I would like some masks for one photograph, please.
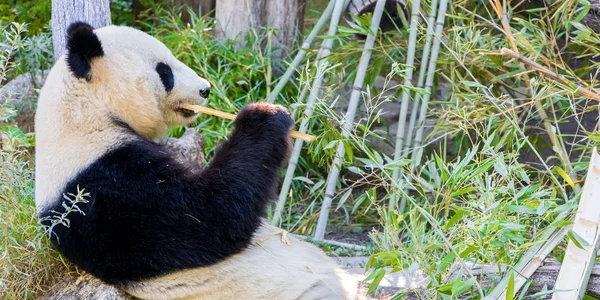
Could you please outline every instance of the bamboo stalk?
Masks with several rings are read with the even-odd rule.
[[[188,104],[185,104],[180,107],[199,113],[211,115],[231,120],[235,120],[236,116],[235,114],[228,113],[209,108],[204,106]],[[317,137],[308,134],[292,130],[290,132],[290,136],[297,139],[307,141],[307,142],[314,141]]]
[[[283,75],[274,89],[267,97],[266,100],[268,102],[274,102],[277,97],[281,91],[295,72],[298,65],[304,58],[314,39],[321,30],[326,22],[332,14],[335,4],[336,0],[331,0],[321,16],[304,42],[300,48],[294,59]]]
[[[434,35],[434,31],[435,19],[437,11],[438,0],[432,0],[431,3],[430,13],[427,20],[426,41],[423,50],[423,56],[421,61],[418,79],[417,88],[423,88],[427,71],[432,40]],[[406,134],[404,155],[407,155],[412,145],[411,144],[419,105],[421,97],[421,93],[415,93],[409,124],[408,130]],[[402,204],[400,208],[403,208]]]
[[[394,161],[399,161],[401,157],[403,147],[405,128],[409,98],[409,91],[408,87],[412,85],[413,70],[416,47],[417,27],[418,27],[420,4],[420,0],[412,0],[411,17],[411,21],[408,45],[408,49],[406,63],[406,77],[403,84],[403,91],[400,98],[401,105],[397,130],[394,157]],[[390,197],[389,208],[390,210],[394,210],[399,196],[394,192]],[[400,175],[400,167],[394,167],[392,175],[392,180],[397,181]]]
[[[368,251],[370,247],[360,245],[356,245],[354,244],[341,242],[330,240],[318,240],[320,241],[315,241],[316,243],[321,244],[331,245],[341,247],[347,248],[359,251]],[[305,240],[309,242],[313,240],[309,237],[290,233],[289,235],[295,238]]]
[[[444,26],[446,10],[448,5],[449,0],[441,0],[439,10],[436,21],[435,36],[433,43],[431,56],[428,68],[425,86],[426,92],[423,98],[419,115],[418,124],[419,126],[415,136],[414,145],[415,150],[412,154],[413,167],[417,165],[420,162],[423,150],[420,147],[422,143],[423,139],[424,124],[427,115],[428,105],[431,96],[437,62],[442,36],[443,26]]]
[[[426,40],[423,50],[423,56],[421,62],[417,84],[417,88],[422,89],[424,85],[428,67],[429,57],[431,49],[431,45],[434,34],[435,17],[437,12],[438,0],[432,0],[430,9],[430,13],[427,21]],[[411,113],[408,130],[406,134],[404,151],[402,155],[407,156],[410,150],[413,146],[412,141],[413,134],[416,123],[417,112],[421,98],[421,93],[415,93]],[[406,199],[402,198],[399,207],[398,211],[403,212],[406,205]]]
[[[310,84],[306,83],[303,87],[299,97],[297,98],[295,103],[299,104],[304,102],[308,94],[310,88]],[[296,106],[292,106],[291,108],[290,115],[291,115],[293,119],[297,119],[299,117],[298,114],[299,108]]]
[[[315,77],[307,100],[303,118],[299,130],[302,134],[308,130],[309,121],[312,116],[315,102],[318,96],[318,93],[321,87],[325,70],[329,64],[326,58],[330,53],[333,45],[333,39],[325,39],[322,43],[317,59],[317,67]],[[271,224],[278,226],[281,218],[281,214],[290,189],[295,170],[303,144],[302,140],[296,140],[294,146],[288,165],[286,173],[272,219]],[[335,5],[330,22],[327,35],[332,36],[336,34],[339,21],[345,4],[345,0],[335,0]]]
[[[578,209],[572,231],[588,243],[588,245],[576,245],[573,240],[569,241],[564,257],[560,271],[553,289],[558,290],[553,296],[553,300],[583,299],[586,289],[591,271],[593,267],[598,248],[600,229],[600,205],[597,201],[600,197],[600,156],[594,147],[585,182],[582,192]]]
[[[359,63],[349,103],[349,106],[343,121],[343,127],[342,134],[347,140],[354,126],[354,119],[361,94],[365,76],[370,59],[376,36],[384,9],[386,0],[377,0],[371,23],[370,32],[367,37]],[[345,154],[345,148],[343,142],[339,141],[335,157],[330,169],[329,175],[327,179],[325,194],[318,220],[314,236],[316,241],[323,240],[327,223],[329,212],[331,205],[343,158]]]
[[[289,160],[288,165],[278,200],[271,223],[275,226],[280,226],[281,214],[290,190],[296,167],[299,159],[303,144],[303,140],[296,140]],[[301,122],[300,129],[301,132],[308,130],[308,125],[313,112],[313,107],[316,97],[315,95],[313,98],[314,89],[310,94],[304,114],[305,115]],[[318,69],[313,87],[320,87],[322,80],[324,70]]]

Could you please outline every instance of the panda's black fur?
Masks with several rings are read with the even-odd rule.
[[[82,79],[91,80],[89,76],[91,68],[90,62],[94,58],[105,55],[99,40],[93,31],[93,29],[89,24],[81,22],[75,22],[68,27],[67,34],[67,44],[66,46],[68,51],[67,58],[67,62],[75,77]]]
[[[200,173],[192,173],[174,159],[160,146],[143,138],[117,147],[85,169],[67,184],[64,193],[78,194],[78,187],[85,187],[89,202],[77,205],[85,214],[69,213],[70,227],[54,226],[52,240],[61,253],[78,266],[110,284],[158,276],[178,270],[209,265],[219,261],[246,248],[265,214],[267,199],[274,199],[280,170],[289,148],[288,133],[292,123],[287,113],[254,108],[241,111],[235,123],[236,128],[229,139],[218,150],[210,165]],[[66,211],[60,198],[40,216],[47,217]]]
[[[35,177],[36,209],[54,245],[69,260],[82,269],[137,298],[161,300],[186,299],[220,300],[225,299],[357,299],[358,281],[345,272],[318,247],[288,236],[280,229],[265,223],[266,204],[275,197],[281,167],[290,149],[289,130],[293,122],[284,107],[266,103],[252,103],[240,111],[229,139],[218,148],[210,164],[201,170],[179,163],[168,150],[156,142],[165,138],[170,128],[188,124],[196,119],[197,113],[181,108],[183,104],[204,105],[210,92],[210,83],[176,58],[164,44],[144,32],[129,27],[111,26],[95,29],[84,23],[76,23],[68,29],[67,53],[57,60],[40,92],[35,119],[36,142]],[[83,196],[75,204],[71,201],[79,191]]]
[[[81,171],[68,182],[58,198],[40,212],[41,221],[50,227],[52,217],[66,212],[64,194],[77,194],[82,187],[89,194],[87,203],[77,203],[78,208],[84,213],[72,212],[68,213],[69,226],[54,226],[50,236],[53,243],[63,255],[82,269],[111,284],[115,284],[155,277],[180,270],[211,265],[243,250],[247,247],[264,216],[268,199],[274,199],[279,177],[279,172],[290,148],[289,131],[293,123],[288,114],[282,107],[268,104],[254,104],[243,109],[238,115],[232,136],[219,147],[209,166],[200,172],[193,172],[178,162],[161,146],[140,136],[124,122],[115,119],[115,125],[135,138],[118,145]],[[89,80],[90,60],[102,54],[100,43],[89,25],[77,23],[69,28],[68,65],[77,78]]]

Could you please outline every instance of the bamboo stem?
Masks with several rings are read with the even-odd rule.
[[[360,245],[356,245],[354,244],[341,242],[330,240],[323,240],[315,241],[317,240],[314,241],[318,244],[323,244],[330,245],[347,248],[359,251],[368,251],[370,247]],[[309,242],[313,241],[311,238],[306,236],[289,233],[289,235],[295,238],[308,241]]]
[[[343,127],[342,134],[347,140],[354,126],[354,119],[361,94],[365,76],[370,59],[376,36],[384,9],[386,0],[378,0],[373,13],[370,31],[367,37],[359,63],[349,103],[349,106],[343,121]],[[325,194],[318,220],[315,232],[315,241],[323,240],[327,223],[330,208],[335,191],[336,183],[338,179],[342,163],[342,159],[345,155],[345,148],[343,142],[339,141],[335,157],[330,169],[329,175],[327,179]]]
[[[417,88],[423,88],[426,76],[431,48],[431,44],[434,34],[435,17],[437,12],[438,0],[431,0],[431,10],[427,21],[426,40],[423,50],[423,56],[421,61],[418,79]],[[417,113],[421,97],[421,93],[415,93],[408,129],[406,136],[404,155],[407,155],[412,145],[411,144],[416,121]]]
[[[215,116],[231,120],[235,120],[236,116],[235,114],[228,113],[209,108],[204,106],[188,104],[185,104],[180,107],[191,110],[197,113],[201,113]],[[308,134],[292,130],[290,132],[290,136],[297,139],[307,141],[307,142],[314,141],[317,137]]]
[[[286,71],[282,76],[278,83],[274,89],[267,97],[265,101],[270,102],[274,102],[277,97],[281,91],[295,72],[298,65],[304,58],[314,39],[321,30],[328,19],[331,15],[335,5],[336,0],[331,0],[321,16],[304,42],[295,57]]]
[[[407,114],[409,98],[409,91],[408,87],[412,85],[413,70],[416,47],[417,27],[418,27],[420,4],[420,0],[413,0],[412,2],[410,31],[409,35],[407,59],[406,60],[406,77],[403,84],[403,91],[401,95],[401,105],[397,130],[394,157],[394,161],[399,161],[401,157],[405,135],[405,126]],[[397,194],[393,193],[390,198],[389,209],[393,211],[395,208],[398,198]],[[396,167],[393,169],[392,180],[394,181],[398,180],[400,173],[400,167]]]
[[[326,57],[330,54],[333,44],[333,39],[325,39],[322,43],[317,59],[317,65],[316,74],[307,100],[303,118],[299,130],[301,133],[305,133],[308,129],[309,122],[312,116],[315,102],[322,84],[324,73],[329,63]],[[282,211],[289,192],[297,163],[303,144],[302,140],[296,140],[279,196],[271,222],[274,226],[279,226]],[[336,34],[339,21],[345,4],[345,0],[335,0],[335,5],[330,22],[327,35],[332,36]]]
[[[429,57],[431,49],[432,40],[434,35],[435,18],[437,12],[438,0],[432,0],[430,6],[430,13],[427,21],[426,40],[423,50],[423,56],[421,61],[418,79],[417,88],[422,89],[424,85],[428,67]],[[415,93],[412,106],[410,119],[407,133],[406,134],[406,141],[403,154],[401,155],[407,156],[412,146],[412,139],[416,121],[417,113],[421,97],[421,93]],[[406,206],[406,199],[402,197],[398,211],[403,212]]]
[[[297,98],[295,103],[299,104],[304,103],[305,100],[308,94],[310,88],[310,84],[306,83],[302,89],[302,90],[298,98]],[[290,112],[290,114],[294,120],[300,117],[298,115],[299,108],[296,106],[292,106]]]
[[[431,96],[437,62],[442,36],[443,26],[444,26],[446,10],[448,5],[449,0],[441,0],[439,10],[436,21],[435,33],[435,38],[433,42],[431,57],[429,63],[425,86],[426,92],[423,98],[419,115],[418,124],[419,126],[415,136],[414,152],[412,154],[412,164],[413,168],[420,162],[423,150],[420,147],[423,140],[424,123],[427,115],[428,105]]]

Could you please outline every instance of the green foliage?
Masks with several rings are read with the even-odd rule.
[[[14,76],[26,73],[36,73],[34,72],[49,70],[54,63],[53,47],[51,34],[48,32],[43,32],[32,36],[28,36],[22,39],[17,51],[16,51],[12,60],[18,63],[15,68]]]
[[[0,85],[9,80],[19,75],[26,73],[33,73],[50,69],[54,62],[53,49],[51,34],[47,32],[42,32],[36,35],[26,35],[29,30],[29,25],[13,22],[12,24],[4,25],[0,24],[0,30],[4,35],[0,41]]]
[[[8,299],[33,299],[39,290],[44,287],[59,273],[64,273],[63,265],[58,255],[44,237],[44,231],[38,223],[34,200],[34,179],[33,162],[30,152],[33,141],[33,135],[25,133],[15,126],[3,123],[17,114],[13,107],[4,103],[0,103],[0,159],[0,295]],[[0,28],[4,34],[0,37],[0,88],[9,72],[21,66],[12,60],[14,53],[22,50],[23,41],[22,36],[26,29],[24,25],[16,23]]]
[[[0,86],[3,85],[4,81],[7,80],[8,74],[14,69],[16,65],[13,60],[13,56],[19,49],[19,44],[22,38],[21,36],[26,30],[26,26],[22,24],[17,23],[13,23],[6,26],[0,26],[0,32],[3,32],[3,34],[0,38]]]
[[[361,232],[374,226],[375,230],[370,234],[376,249],[368,263],[370,291],[375,290],[385,274],[405,269],[420,270],[432,278],[427,291],[432,299],[479,299],[490,291],[481,289],[480,280],[468,273],[473,264],[505,264],[513,267],[528,249],[544,243],[548,232],[566,226],[575,210],[591,147],[598,144],[600,135],[589,132],[581,123],[581,113],[597,110],[577,93],[576,85],[598,85],[589,79],[599,66],[593,59],[600,50],[600,36],[582,24],[581,19],[590,8],[584,4],[576,7],[578,1],[565,1],[553,10],[513,10],[508,24],[521,54],[559,73],[567,79],[567,84],[556,82],[535,72],[525,72],[519,62],[495,54],[503,48],[512,48],[489,1],[454,1],[447,17],[428,122],[433,129],[426,142],[423,161],[413,162],[410,153],[398,160],[390,158],[390,147],[393,145],[390,128],[397,125],[382,124],[385,114],[397,114],[386,108],[405,87],[414,93],[425,93],[425,88],[400,86],[407,67],[404,64],[407,45],[408,27],[378,37],[366,81],[359,114],[349,138],[344,138],[339,129],[364,41],[354,38],[369,31],[369,17],[367,14],[348,27],[340,26],[340,34],[325,38],[335,39],[335,46],[324,70],[315,70],[316,50],[309,52],[304,63],[298,67],[297,80],[291,81],[276,101],[292,109],[296,122],[300,121],[304,108],[301,91],[310,84],[317,73],[325,74],[325,81],[321,90],[309,92],[318,94],[315,113],[309,121],[310,134],[318,135],[318,140],[305,146],[292,184],[292,190],[282,216],[285,228],[300,234],[312,234],[324,193],[324,184],[334,151],[341,144],[346,150],[342,172],[334,198],[330,228]],[[151,13],[140,22],[140,26],[169,46],[177,58],[211,81],[212,93],[207,106],[234,113],[249,103],[264,100],[278,77],[272,74],[277,67],[269,55],[273,30],[257,28],[245,37],[243,46],[217,40],[212,35],[215,21],[190,12],[191,22],[181,22],[181,10],[167,11],[159,4],[148,2]],[[3,126],[3,159],[12,163],[0,169],[13,177],[3,176],[0,196],[11,201],[0,201],[0,223],[9,234],[1,237],[0,246],[11,251],[21,250],[2,257],[22,259],[14,268],[5,268],[0,287],[8,286],[10,295],[34,295],[35,284],[18,282],[16,275],[24,270],[31,274],[46,274],[44,267],[61,265],[56,263],[57,256],[37,237],[41,234],[35,225],[30,161],[24,150],[33,143],[32,137],[11,126]],[[3,78],[51,65],[49,34],[43,33],[24,39],[16,24],[0,37],[0,86]],[[551,130],[562,144],[574,144],[579,152],[570,156],[567,162],[558,161],[556,151],[562,151],[540,136],[530,134],[527,124],[538,124],[540,117],[533,103],[538,101],[550,116]],[[203,115],[192,125],[207,137],[205,150],[209,160],[217,144],[230,133],[231,121]],[[129,24],[130,1],[112,1],[113,22]],[[579,139],[562,133],[560,123],[575,119]],[[408,203],[406,211],[389,210],[388,202],[394,194]],[[422,54],[426,24],[418,26],[417,58]],[[5,106],[0,109],[1,120],[9,119],[15,109]],[[399,167],[402,171],[401,181],[392,182],[392,170]],[[571,232],[566,239],[582,245],[581,238]],[[564,243],[552,255],[559,259],[562,257]],[[183,133],[182,127],[171,130],[172,136]],[[19,172],[3,168],[17,164]],[[32,258],[42,262],[34,265],[25,262]],[[578,64],[566,64],[564,59],[578,60]],[[505,288],[516,288],[510,279]]]
[[[585,58],[579,65],[558,55],[574,51],[580,58],[597,52],[598,37],[578,22],[585,7],[562,5],[553,12],[538,11],[514,12],[509,25],[521,54],[564,75],[569,84],[565,85],[534,73],[524,72],[518,61],[492,54],[511,47],[509,39],[499,28],[491,25],[500,23],[489,2],[463,1],[453,6],[447,17],[437,76],[438,88],[447,82],[449,91],[439,94],[430,115],[437,121],[430,136],[439,140],[428,142],[428,154],[420,163],[413,162],[403,169],[403,178],[395,187],[390,181],[390,171],[384,167],[378,170],[388,194],[396,193],[409,203],[407,211],[389,211],[384,205],[380,212],[383,228],[372,235],[380,252],[375,253],[369,266],[378,276],[385,267],[391,267],[392,272],[415,265],[429,275],[432,281],[428,287],[429,297],[448,299],[480,299],[489,292],[480,288],[479,280],[466,271],[474,264],[505,264],[512,267],[530,247],[544,243],[546,232],[568,225],[570,217],[576,209],[582,181],[593,144],[587,139],[588,129],[581,122],[583,112],[595,110],[572,87],[578,84],[590,84],[585,74],[598,64]],[[551,131],[563,145],[575,134],[574,147],[582,152],[576,156],[571,153],[568,162],[558,161],[556,152],[561,150],[540,137],[531,134],[526,124],[537,124],[540,118],[532,103],[538,100],[550,115]],[[568,240],[580,245],[581,239],[571,232],[552,255],[559,259]],[[568,119],[575,120],[577,132],[568,134],[562,133],[559,125]],[[399,259],[387,260],[381,258],[382,253],[394,253]],[[569,45],[561,46],[557,36],[569,40]],[[461,268],[460,276],[450,276],[455,268]],[[512,279],[505,288],[517,290]],[[551,148],[554,155],[541,154]],[[423,45],[418,43],[417,54]],[[425,32],[422,24],[419,32]]]
[[[29,31],[28,35],[36,35],[43,31],[45,27],[49,24],[51,15],[51,0],[0,0],[0,24],[4,24],[14,22],[18,22],[24,24],[28,24]]]
[[[44,236],[44,231],[38,223],[34,200],[34,184],[33,161],[28,151],[28,142],[21,137],[22,131],[15,134],[11,131],[4,128],[0,130],[2,141],[2,149],[0,149],[0,295],[9,299],[34,299],[39,291],[45,287],[56,278],[65,274],[65,267],[60,257]]]
[[[247,46],[237,49],[233,42],[223,42],[215,39],[212,35],[213,20],[206,17],[199,17],[191,12],[192,18],[189,25],[183,23],[178,12],[168,12],[160,6],[152,7],[154,15],[145,25],[145,29],[164,43],[172,50],[176,57],[196,71],[201,76],[209,80],[211,87],[211,95],[208,105],[218,109],[234,113],[238,111],[246,104],[259,101],[265,98],[266,94],[272,83],[268,78],[271,67],[271,59],[264,54],[270,50],[264,50],[260,46],[268,33],[253,32],[244,39]],[[215,144],[226,136],[231,128],[230,121],[210,116],[202,116],[195,125],[207,136],[206,145],[209,154],[213,152]],[[175,130],[173,134],[180,134],[181,130]]]
[[[113,25],[124,25],[131,26],[134,20],[133,11],[133,0],[111,0],[110,3],[111,17]]]

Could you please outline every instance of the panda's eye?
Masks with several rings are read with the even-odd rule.
[[[160,62],[161,63],[158,63],[155,69],[159,75],[162,82],[164,86],[166,91],[168,92],[172,90],[174,86],[174,78],[171,67],[168,65],[164,63]]]

